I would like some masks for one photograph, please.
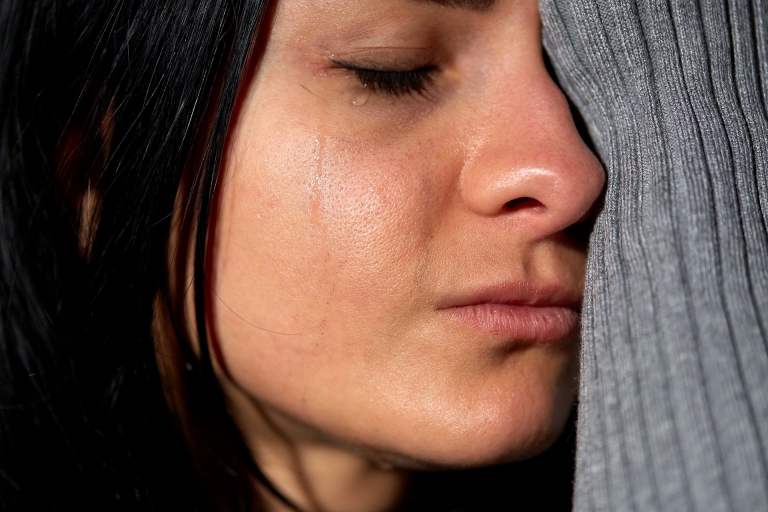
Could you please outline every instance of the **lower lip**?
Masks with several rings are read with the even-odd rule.
[[[493,335],[503,336],[517,341],[532,342],[554,342],[566,339],[578,329],[579,323],[579,314],[573,309],[565,307],[542,307],[518,305],[496,304],[477,304],[465,306],[455,307],[442,310],[447,315],[469,326]]]

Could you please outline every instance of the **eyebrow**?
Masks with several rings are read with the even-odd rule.
[[[496,0],[419,0],[425,2],[434,3],[454,8],[468,9],[474,11],[485,11],[490,9],[494,4]]]

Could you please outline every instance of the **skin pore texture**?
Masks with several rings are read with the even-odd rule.
[[[584,228],[604,184],[603,170],[578,135],[565,98],[548,74],[542,56],[536,0],[502,0],[484,4],[419,0],[282,0],[274,7],[271,30],[243,89],[226,150],[209,253],[211,307],[208,324],[218,375],[234,419],[262,470],[282,492],[306,511],[383,511],[395,508],[412,469],[480,466],[528,458],[547,448],[562,430],[576,393],[578,310],[583,285],[585,258]]]

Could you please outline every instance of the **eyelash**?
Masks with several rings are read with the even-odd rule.
[[[394,71],[363,68],[356,65],[342,62],[334,62],[339,66],[354,72],[361,85],[371,88],[375,92],[384,93],[397,96],[413,93],[419,94],[424,92],[432,82],[434,73],[437,69],[433,66],[425,66],[416,69],[404,71]]]

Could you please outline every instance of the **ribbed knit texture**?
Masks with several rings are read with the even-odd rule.
[[[583,315],[583,338],[574,511],[768,511],[768,146],[768,0],[540,0],[544,41],[562,86],[582,113],[608,175],[605,205],[592,236]]]

